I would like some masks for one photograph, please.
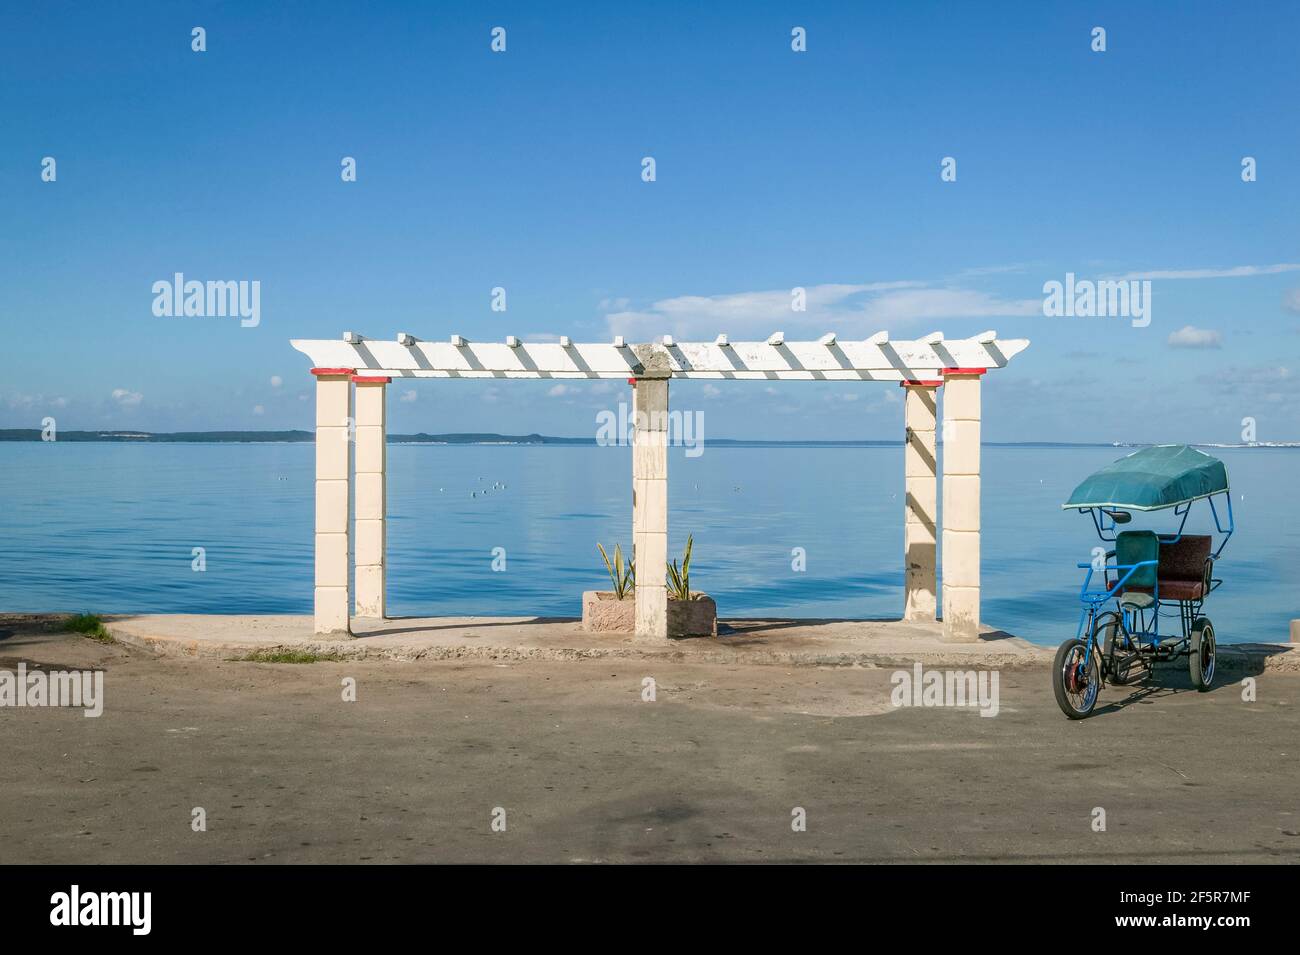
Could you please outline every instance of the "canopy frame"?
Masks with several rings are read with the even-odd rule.
[[[1175,543],[1181,539],[1193,504],[1201,500],[1208,500],[1217,532],[1225,536],[1212,556],[1217,559],[1235,529],[1235,520],[1232,509],[1231,484],[1223,462],[1199,449],[1186,445],[1154,445],[1136,451],[1096,471],[1077,486],[1061,509],[1074,510],[1090,514],[1100,539],[1107,542],[1114,542],[1119,531],[1115,513],[1153,513],[1170,510],[1181,519],[1175,534],[1158,535],[1162,543]],[[1161,491],[1207,468],[1216,466],[1222,475],[1222,483],[1208,491],[1157,504],[1149,504],[1110,500],[1102,501],[1079,501],[1073,500],[1091,481],[1130,476],[1142,476],[1143,472],[1120,467],[1127,461],[1165,449],[1175,449],[1175,457],[1188,450],[1203,456],[1207,461],[1162,476]],[[1226,526],[1214,501],[1221,494],[1226,502]]]
[[[1122,511],[1158,511],[1185,504],[1231,490],[1226,468],[1220,460],[1190,445],[1171,444],[1142,447],[1093,472],[1075,487],[1061,509],[1105,508]],[[1115,499],[1116,490],[1132,495],[1129,499]],[[1077,498],[1102,491],[1100,499]],[[1194,465],[1181,459],[1193,454]],[[1171,492],[1178,494],[1171,499],[1163,499]]]

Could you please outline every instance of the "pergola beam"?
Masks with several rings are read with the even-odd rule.
[[[320,367],[352,367],[359,374],[408,378],[454,378],[621,379],[640,376],[645,369],[638,357],[647,348],[666,358],[672,378],[689,379],[784,380],[873,380],[891,382],[935,378],[947,367],[1002,368],[1030,343],[1022,338],[1008,340],[947,339],[933,335],[921,340],[890,341],[881,333],[867,340],[844,340],[828,333],[821,340],[729,342],[724,335],[714,342],[677,342],[636,345],[613,343],[526,343],[513,338],[508,342],[473,342],[456,335],[456,341],[426,342],[403,333],[400,340],[379,341],[352,334],[352,340],[295,340],[290,343]]]

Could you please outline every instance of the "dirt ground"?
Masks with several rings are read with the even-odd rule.
[[[622,661],[488,663],[355,661],[297,664],[166,658],[14,621],[0,621],[0,668],[104,669],[105,712],[94,719],[73,708],[0,708],[0,863],[481,862],[1300,862],[1300,674],[1268,672],[1255,677],[1257,700],[1244,702],[1239,678],[1199,695],[1176,669],[1148,687],[1106,688],[1094,718],[1070,723],[1056,709],[1046,668],[1001,670],[997,717],[984,718],[972,707],[894,707],[890,669],[742,666]],[[645,679],[654,680],[655,701],[642,700]],[[345,680],[355,680],[355,702],[344,702]],[[206,831],[193,831],[196,807],[206,816]],[[807,830],[794,831],[801,808]]]

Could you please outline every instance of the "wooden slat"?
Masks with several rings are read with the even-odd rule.
[[[933,341],[786,341],[777,346],[766,342],[690,342],[650,346],[667,354],[675,378],[759,380],[866,380],[895,381],[937,377],[944,367],[972,367],[1001,368],[1030,344],[1026,339],[983,341],[969,339]],[[358,374],[416,377],[612,379],[634,377],[638,367],[634,346],[619,348],[609,343],[520,343],[516,345],[487,342],[419,342],[410,346],[391,341],[293,340],[291,346],[307,355],[316,367],[354,367]]]

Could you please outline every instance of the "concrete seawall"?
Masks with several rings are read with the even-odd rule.
[[[311,616],[122,615],[105,618],[109,630],[120,642],[164,655],[229,659],[256,653],[294,651],[370,660],[569,661],[600,659],[640,659],[706,663],[793,666],[899,667],[919,662],[926,666],[970,669],[1047,668],[1055,648],[1037,646],[1000,631],[985,630],[975,643],[945,643],[941,624],[892,621],[799,620],[732,620],[720,625],[719,637],[656,641],[637,640],[628,635],[585,633],[576,620],[547,618],[406,618],[353,621],[353,639],[323,639],[313,633]],[[1300,645],[1280,643],[1219,646],[1219,666],[1223,671],[1243,675],[1273,671],[1300,672]]]

